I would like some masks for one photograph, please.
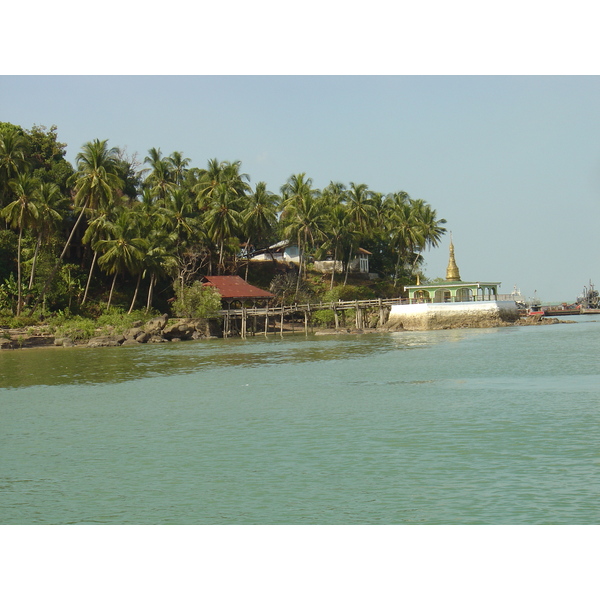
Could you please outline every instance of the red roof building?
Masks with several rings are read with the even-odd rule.
[[[274,294],[249,284],[239,276],[203,276],[202,281],[203,285],[215,287],[222,297],[222,300],[230,304],[234,301],[257,300],[269,300],[275,297]]]

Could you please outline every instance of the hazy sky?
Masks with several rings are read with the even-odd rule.
[[[537,294],[544,301],[573,301],[590,279],[600,285],[598,235],[600,220],[600,78],[571,76],[4,76],[0,78],[0,119],[29,128],[34,124],[57,125],[59,140],[68,144],[68,158],[72,163],[82,144],[95,138],[108,139],[111,145],[124,147],[142,161],[150,147],[158,147],[166,154],[180,150],[198,167],[205,167],[208,159],[242,160],[242,171],[250,175],[252,185],[264,180],[275,193],[291,174],[305,172],[320,189],[332,181],[366,183],[371,190],[386,193],[402,190],[431,204],[451,229],[462,279],[466,281],[501,281],[501,291],[508,294],[516,284],[527,297]],[[444,237],[441,247],[427,252],[425,272],[430,277],[444,277],[447,263],[449,236]]]
[[[518,286],[526,297],[536,294],[544,301],[574,301],[590,279],[600,287],[597,243],[600,217],[600,85],[594,4],[576,0],[569,6],[532,0],[482,3],[478,0],[417,3],[372,1],[367,9],[334,0],[306,0],[301,7],[262,0],[221,4],[184,3],[175,10],[141,10],[142,3],[106,0],[101,10],[65,0],[52,3],[8,4],[7,22],[27,22],[27,44],[23,44],[22,27],[9,27],[3,33],[5,46],[20,49],[0,64],[0,120],[24,126],[56,124],[71,163],[84,142],[102,138],[143,160],[149,148],[158,146],[165,155],[180,150],[198,167],[205,167],[208,159],[240,160],[253,185],[264,180],[275,193],[291,174],[305,172],[320,189],[331,181],[365,183],[374,191],[386,193],[402,190],[431,204],[452,232],[462,280],[500,281],[504,294]],[[445,236],[441,247],[426,253],[425,273],[432,278],[445,276],[450,236]]]

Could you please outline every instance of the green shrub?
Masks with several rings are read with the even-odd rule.
[[[152,315],[146,314],[143,310],[133,311],[129,314],[124,310],[120,308],[112,308],[110,311],[101,315],[96,319],[97,327],[117,333],[121,333],[127,329],[132,328],[134,323],[141,321],[146,322]]]
[[[347,309],[349,310],[342,311],[343,317],[342,319],[344,326],[354,326],[354,325],[356,321],[356,310],[354,309]]]
[[[81,341],[88,340],[96,335],[97,323],[95,320],[77,316],[75,316],[56,325],[52,321],[51,326],[54,330],[54,335],[57,337],[67,337],[72,339],[75,341]]]
[[[29,327],[36,325],[38,321],[37,318],[24,315],[18,317],[10,316],[0,316],[0,327],[4,327],[13,329]]]
[[[190,286],[176,289],[176,298],[173,304],[173,311],[176,317],[191,318],[210,318],[216,316],[221,308],[221,296],[215,288],[208,286],[204,286],[200,281],[196,281]]]
[[[314,323],[318,326],[325,327],[329,327],[335,325],[335,318],[334,311],[330,309],[323,309],[315,311],[312,315],[312,319]]]

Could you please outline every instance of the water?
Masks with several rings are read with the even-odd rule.
[[[576,316],[577,323],[534,327],[390,333],[348,336],[275,336],[121,348],[62,348],[0,352],[0,524],[595,524],[600,522],[600,450],[598,433],[600,400],[600,321]]]

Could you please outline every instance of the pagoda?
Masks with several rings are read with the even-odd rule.
[[[405,290],[409,293],[409,303],[422,303],[467,302],[497,300],[500,282],[463,282],[456,262],[454,244],[451,236],[449,251],[449,259],[446,274],[446,279],[440,283],[433,283],[422,285],[417,280],[417,285],[405,286]]]

